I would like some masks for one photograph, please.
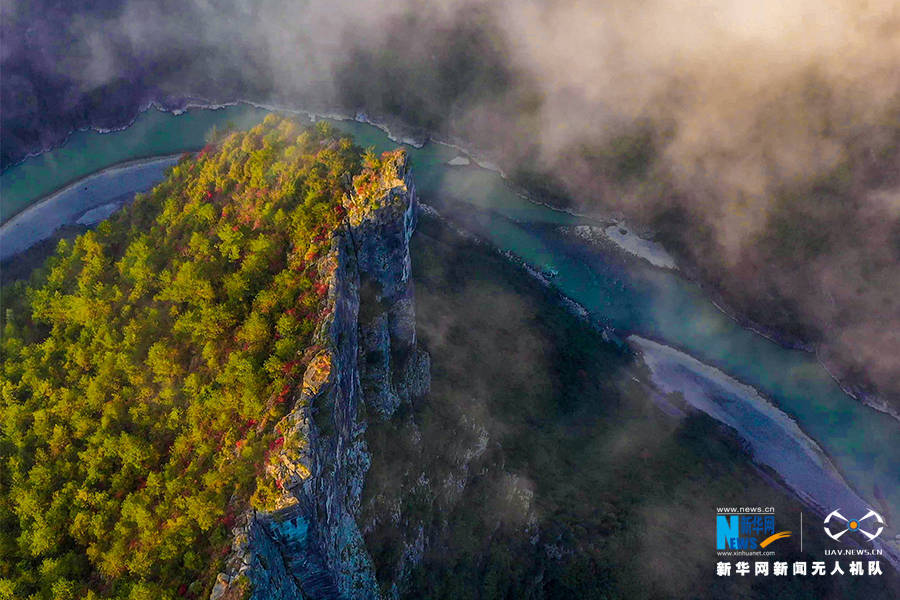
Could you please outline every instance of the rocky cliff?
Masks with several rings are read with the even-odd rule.
[[[248,512],[233,532],[234,541],[225,572],[220,574],[210,599],[378,598],[379,594],[373,566],[357,522],[364,483],[371,460],[366,441],[367,424],[373,420],[390,420],[401,405],[427,393],[430,381],[428,355],[417,348],[409,242],[416,222],[416,196],[405,152],[399,151],[382,155],[376,177],[356,178],[345,197],[346,220],[333,237],[331,251],[320,261],[319,273],[330,273],[328,315],[316,337],[302,385],[294,400],[294,408],[277,427],[282,435],[265,468],[284,493],[270,512]]]

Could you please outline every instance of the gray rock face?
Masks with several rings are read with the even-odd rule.
[[[400,405],[401,399],[392,385],[391,342],[391,337],[388,330],[388,316],[383,313],[367,325],[360,325],[361,335],[359,351],[361,367],[361,381],[367,405],[375,410],[381,419],[389,419]]]
[[[283,450],[266,469],[282,483],[286,491],[282,510],[247,517],[245,526],[237,529],[228,571],[220,575],[211,600],[241,597],[236,582],[246,577],[249,597],[255,600],[274,598],[378,598],[379,590],[370,556],[357,523],[365,478],[371,462],[365,439],[368,418],[390,419],[401,404],[427,393],[430,380],[428,355],[416,347],[414,298],[412,286],[409,241],[415,226],[416,198],[405,155],[399,153],[385,161],[378,198],[348,198],[366,208],[351,208],[345,227],[335,235],[328,262],[334,270],[329,295],[332,311],[317,337],[325,350],[310,362],[292,412],[281,422],[285,437]]]

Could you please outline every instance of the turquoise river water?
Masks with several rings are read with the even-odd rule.
[[[676,348],[755,388],[791,417],[808,436],[817,441],[858,494],[877,508],[900,508],[900,422],[861,404],[843,392],[812,354],[783,347],[738,325],[714,306],[699,287],[671,270],[658,269],[639,259],[606,257],[598,252],[586,253],[557,230],[557,226],[598,223],[528,201],[509,187],[498,173],[475,166],[450,166],[446,163],[460,153],[445,145],[430,143],[421,148],[409,147],[420,197],[444,214],[459,216],[466,228],[539,270],[555,270],[552,285],[587,309],[592,318],[625,334],[635,334]],[[28,159],[0,174],[3,220],[72,181],[108,166],[133,159],[199,149],[212,125],[245,127],[261,120],[269,111],[245,105],[216,109],[194,109],[177,116],[152,109],[145,112],[128,128],[114,133],[74,132],[65,146]],[[353,121],[332,121],[336,127],[353,135],[359,144],[380,151],[398,146],[376,127]],[[878,501],[875,486],[886,501]]]

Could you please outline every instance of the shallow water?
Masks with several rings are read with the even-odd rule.
[[[67,224],[82,223],[85,218],[93,225],[113,213],[111,211],[99,220],[88,213],[113,200],[118,207],[133,197],[135,193],[149,190],[164,177],[167,169],[178,162],[179,156],[138,161],[108,168],[87,177],[81,178],[26,208],[0,226],[0,260],[4,260],[53,235],[55,230]]]
[[[268,111],[243,105],[219,110],[192,110],[178,116],[153,109],[144,111],[128,129],[103,134],[93,131],[78,131],[73,133],[62,147],[28,159],[4,171],[0,177],[2,196],[0,203],[0,222],[5,222],[38,199],[47,195],[75,180],[114,164],[145,157],[158,156],[199,149],[205,144],[205,137],[212,126],[223,127],[230,123],[239,128],[246,128],[262,120]]]
[[[698,287],[670,270],[659,269],[613,249],[586,249],[584,245],[559,233],[557,226],[598,223],[533,203],[516,194],[496,172],[475,166],[447,166],[460,151],[440,144],[427,144],[421,149],[407,147],[413,161],[416,183],[423,200],[454,221],[539,269],[553,269],[557,274],[550,283],[586,308],[594,319],[623,332],[632,333],[673,346],[757,389],[795,419],[800,428],[820,445],[856,492],[880,511],[885,507],[875,500],[873,489],[877,484],[895,514],[900,503],[900,422],[847,396],[811,354],[782,347],[740,326],[716,308]],[[216,110],[193,110],[178,117],[151,110],[140,116],[132,127],[117,133],[78,132],[65,146],[12,167],[1,175],[3,218],[67,183],[114,163],[143,156],[172,153],[201,147],[207,128],[232,122],[243,127],[261,120],[267,111],[242,105]],[[351,121],[333,121],[340,130],[353,134],[360,145],[374,147],[377,152],[397,146],[375,126]]]

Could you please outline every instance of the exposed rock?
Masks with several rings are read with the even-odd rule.
[[[244,600],[248,598],[255,598],[271,600],[302,600],[304,596],[300,590],[298,581],[287,567],[277,540],[266,525],[265,520],[254,513],[246,513],[241,524],[233,530],[232,551],[226,564],[227,573],[219,573],[209,600]]]
[[[365,438],[368,414],[387,421],[400,405],[428,393],[430,357],[416,346],[414,297],[410,277],[409,241],[415,227],[416,199],[405,151],[384,154],[377,181],[354,181],[354,190],[344,199],[348,216],[346,226],[334,234],[331,252],[324,259],[319,272],[331,272],[328,316],[315,341],[323,349],[309,363],[292,411],[277,425],[282,434],[278,451],[271,454],[265,471],[284,489],[284,496],[272,512],[246,515],[246,525],[236,529],[232,553],[225,572],[218,579],[211,600],[227,599],[240,582],[247,582],[248,598],[375,598],[380,596],[372,562],[357,523],[364,482],[371,461]],[[412,542],[408,554],[421,554],[422,540]]]

